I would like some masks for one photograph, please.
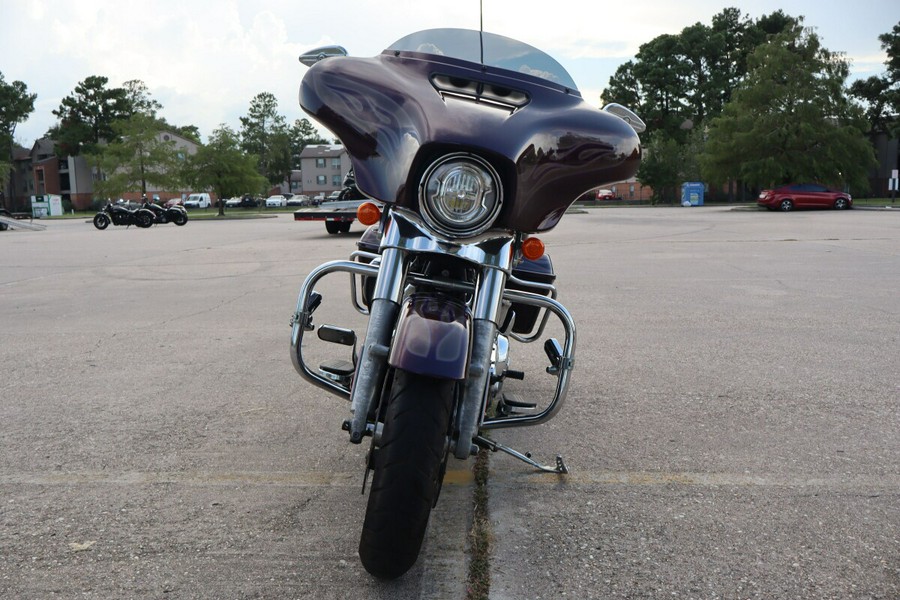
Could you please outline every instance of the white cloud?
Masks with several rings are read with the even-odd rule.
[[[38,97],[35,114],[18,128],[19,136],[28,145],[56,121],[50,112],[89,75],[105,75],[113,85],[140,78],[164,107],[163,116],[176,125],[196,124],[206,136],[223,121],[236,129],[256,93],[267,91],[275,95],[288,121],[304,116],[297,103],[298,84],[305,70],[297,61],[298,54],[322,44],[339,43],[358,56],[373,56],[395,40],[411,32],[434,27],[479,28],[478,0],[398,0],[388,3],[372,0],[336,0],[298,3],[294,0],[30,0],[0,0],[0,68],[7,80],[22,79]],[[640,45],[663,33],[675,33],[695,22],[709,23],[724,7],[719,0],[687,0],[677,3],[660,0],[624,3],[566,0],[550,4],[536,0],[484,0],[484,28],[489,31],[521,40],[548,52],[571,72],[587,100],[593,103],[618,65],[634,56]],[[806,16],[806,24],[816,26],[828,47],[852,57],[854,75],[879,73],[884,65],[876,35],[890,29],[883,15],[897,13],[892,0],[876,0],[851,14],[836,4],[809,0],[763,0],[744,12],[755,18],[781,7],[787,14]]]

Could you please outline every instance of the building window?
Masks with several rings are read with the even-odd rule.
[[[318,175],[316,178],[316,184],[322,186],[327,185],[327,176],[323,175]]]
[[[337,174],[339,175],[333,175],[332,178],[332,186],[336,187],[340,187],[342,183],[341,178],[342,180],[341,175]]]
[[[325,168],[326,166],[326,162],[325,158],[316,158],[316,168]]]
[[[341,160],[338,156],[337,158],[332,158],[331,161],[331,165],[333,169],[335,169],[340,170],[341,166]]]

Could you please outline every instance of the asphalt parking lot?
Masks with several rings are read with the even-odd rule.
[[[537,474],[508,456],[491,455],[488,487],[494,543],[491,555],[491,598],[898,598],[900,589],[900,211],[795,212],[790,214],[681,207],[595,210],[568,216],[544,239],[556,266],[559,297],[578,321],[578,353],[572,389],[563,411],[547,425],[496,433],[495,438],[547,461],[562,453],[572,472],[565,477]],[[453,464],[418,565],[397,583],[375,582],[359,566],[356,550],[365,500],[360,494],[363,448],[348,444],[340,426],[347,405],[302,383],[289,362],[289,321],[300,282],[312,267],[351,252],[357,235],[328,236],[321,224],[294,222],[284,214],[278,218],[99,231],[82,221],[51,221],[44,232],[0,231],[0,596],[15,598],[464,598],[472,488],[468,463]]]

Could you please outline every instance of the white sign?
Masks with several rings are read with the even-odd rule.
[[[891,178],[895,180],[899,178],[897,177],[900,177],[900,172],[898,172],[898,169],[893,169],[895,170],[892,170]]]

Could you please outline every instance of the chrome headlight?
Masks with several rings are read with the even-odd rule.
[[[497,217],[502,203],[502,186],[496,170],[486,161],[476,156],[463,153],[456,153],[441,157],[429,166],[422,178],[419,188],[419,198],[423,219],[437,231],[450,237],[462,237],[476,235],[488,229]]]

